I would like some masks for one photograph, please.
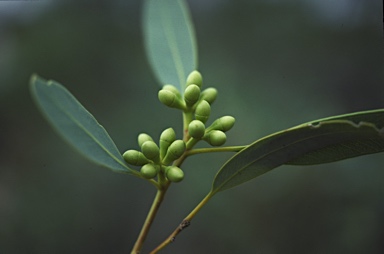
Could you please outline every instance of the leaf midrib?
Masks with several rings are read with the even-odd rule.
[[[54,105],[60,110],[69,118],[83,131],[97,144],[101,147],[103,151],[107,153],[112,159],[125,168],[130,172],[131,170],[117,158],[89,132],[87,128],[83,125],[66,110],[64,110],[60,105],[62,104],[59,104],[48,95],[48,98],[52,103]],[[87,113],[94,119],[94,118],[90,112],[83,107],[81,108]],[[103,129],[105,128],[96,121],[96,124]],[[51,84],[58,88],[62,90],[62,89],[55,84]]]
[[[215,189],[210,190],[213,194],[219,192],[222,187],[226,185],[229,181],[233,179],[241,172],[254,163],[263,159],[268,156],[289,146],[307,140],[317,137],[325,136],[330,134],[334,134],[336,132],[331,132],[333,133],[327,133],[319,135],[312,136],[307,138],[303,138],[294,142],[290,143],[287,146],[281,147],[272,151],[261,156],[249,163],[245,165],[239,170],[234,173],[234,174]],[[347,121],[350,122],[351,126],[358,128],[362,125],[356,124],[351,121]],[[256,142],[260,142],[270,137],[271,135],[261,139]],[[345,133],[352,132],[354,131],[342,131],[338,133]],[[376,129],[376,131],[378,131],[374,124],[371,124],[374,126],[370,126]],[[273,135],[277,135],[284,132],[284,131],[279,132],[281,133],[271,134]]]
[[[180,57],[180,53],[178,45],[176,42],[175,35],[173,32],[173,28],[174,28],[173,24],[170,18],[168,18],[169,14],[166,8],[161,8],[161,14],[162,12],[161,18],[164,30],[164,32],[168,35],[164,37],[166,37],[172,57],[176,69],[180,84],[181,90],[182,93],[183,91],[183,79],[185,76],[184,70],[183,69],[182,62]],[[167,29],[165,28],[169,27],[172,29]]]

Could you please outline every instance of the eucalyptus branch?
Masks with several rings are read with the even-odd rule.
[[[131,254],[139,254],[143,246],[145,240],[149,232],[149,230],[152,224],[160,206],[164,198],[166,192],[169,186],[169,183],[162,188],[158,190],[154,199],[151,207],[148,213],[139,235],[131,252]]]
[[[175,241],[177,235],[179,234],[186,228],[190,225],[191,221],[207,202],[213,197],[214,193],[210,192],[182,221],[174,231],[159,245],[152,251],[151,250],[150,254],[155,254],[159,251],[165,248],[166,246]]]
[[[223,165],[214,177],[211,190],[203,200],[190,212],[173,232],[156,248],[151,253],[156,253],[175,240],[176,236],[182,232],[201,209],[217,193],[240,185],[282,165],[309,165],[327,163],[363,155],[384,152],[384,109],[359,112],[320,119],[277,132],[257,140],[246,146],[232,146],[222,147],[227,139],[227,132],[235,125],[235,118],[227,115],[217,118],[209,126],[207,123],[211,115],[211,106],[216,99],[218,92],[214,87],[206,87],[201,74],[197,69],[197,48],[193,25],[185,0],[172,1],[158,0],[146,0],[144,11],[144,26],[145,46],[153,69],[162,88],[158,93],[158,98],[163,105],[181,111],[183,115],[182,139],[177,139],[175,130],[171,127],[163,131],[158,139],[144,133],[139,134],[138,139],[139,150],[131,149],[121,154],[116,145],[104,128],[95,118],[65,87],[55,81],[43,79],[36,75],[32,76],[30,85],[32,96],[42,112],[59,133],[88,159],[117,173],[129,174],[146,180],[157,188],[157,192],[131,253],[138,254],[141,250],[157,213],[172,182],[178,183],[184,179],[184,172],[180,167],[189,156],[203,153],[224,152],[237,153]],[[212,146],[208,148],[193,148],[201,140]],[[131,113],[126,120],[133,121],[137,115]],[[140,171],[130,166],[140,166]]]

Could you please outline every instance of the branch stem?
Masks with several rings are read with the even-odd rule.
[[[152,224],[160,206],[164,198],[164,196],[168,188],[169,184],[166,185],[162,187],[164,188],[159,188],[154,199],[151,207],[149,211],[140,233],[131,252],[131,254],[139,254],[143,246],[143,244],[148,234],[150,228]]]
[[[169,244],[173,242],[178,234],[187,227],[189,226],[191,221],[195,216],[208,201],[212,198],[215,193],[209,192],[205,198],[186,216],[175,230],[159,245],[149,254],[155,254],[159,251],[166,247]]]

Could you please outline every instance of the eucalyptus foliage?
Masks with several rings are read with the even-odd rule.
[[[146,50],[148,59],[161,87],[158,96],[163,105],[180,110],[184,119],[183,139],[177,141],[175,130],[168,128],[156,139],[145,133],[138,135],[140,150],[128,150],[122,155],[106,131],[69,91],[56,81],[46,80],[36,75],[31,76],[30,87],[33,98],[43,114],[60,135],[88,159],[115,172],[132,175],[149,182],[158,189],[154,202],[131,253],[138,253],[141,249],[152,222],[170,184],[181,182],[184,177],[182,164],[189,156],[213,152],[235,152],[234,156],[227,161],[216,174],[211,189],[202,201],[182,222],[169,237],[151,253],[156,253],[172,241],[187,226],[198,211],[217,193],[234,187],[249,181],[275,168],[285,164],[294,165],[309,165],[333,162],[367,154],[384,152],[384,109],[353,113],[316,120],[269,135],[244,146],[225,146],[227,132],[234,126],[235,118],[231,116],[225,116],[217,119],[210,125],[206,124],[211,112],[211,104],[216,100],[217,88],[205,87],[202,76],[197,70],[197,51],[195,34],[190,14],[186,2],[182,0],[147,0],[144,5],[143,26]],[[199,142],[206,142],[213,147],[197,149],[193,147]],[[140,170],[132,169],[131,166],[141,166]]]

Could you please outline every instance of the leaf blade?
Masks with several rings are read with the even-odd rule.
[[[38,76],[33,74],[30,81],[31,92],[36,103],[48,121],[60,135],[82,154],[87,158],[95,163],[108,168],[116,172],[121,173],[136,174],[136,172],[128,167],[125,163],[115,144],[106,131],[96,120],[65,87],[54,81],[46,81]]]
[[[350,121],[358,125],[363,122],[368,123],[373,123],[378,130],[384,128],[384,109],[379,109],[377,110],[373,110],[357,112],[353,113],[334,116],[316,120],[311,122],[300,125],[293,128],[300,128],[300,126],[304,126],[309,124],[315,126],[320,123],[330,121],[341,120],[345,120]],[[305,154],[293,160],[284,164],[291,165],[311,165],[332,162],[337,160],[330,160],[328,159],[332,156],[333,151],[330,149],[320,149],[314,152]],[[356,149],[355,153],[349,150],[350,157],[354,157],[366,154],[369,154],[369,152],[364,153],[362,149],[364,147],[356,148],[358,147],[353,148],[353,144],[348,144],[352,147],[338,147],[339,152],[348,152],[345,150]],[[343,157],[338,160],[344,159]]]
[[[359,112],[351,115],[345,115],[322,119],[305,124],[267,136],[253,143],[243,150],[238,153],[226,162],[216,175],[210,192],[215,193],[231,188],[248,181],[265,173],[283,164],[304,165],[298,163],[297,159],[304,155],[316,156],[315,151],[322,151],[322,149],[330,149],[333,158],[325,157],[315,163],[309,164],[325,163],[354,157],[367,154],[376,153],[384,151],[384,128],[378,128],[376,124],[372,123],[361,122],[357,125],[354,121],[342,120],[348,118],[351,120],[364,119],[364,112]],[[375,120],[380,127],[383,120],[384,110],[366,112],[369,120],[373,120],[372,115],[380,116]],[[333,154],[337,151],[334,149],[339,149],[339,153]],[[348,148],[352,149],[348,153]]]
[[[185,82],[189,73],[197,69],[197,44],[193,25],[187,5],[184,0],[147,0],[145,5],[143,18],[145,47],[149,61],[154,72],[161,85],[170,84],[176,86],[183,94],[185,87]]]
[[[303,125],[310,124],[315,125],[321,122],[329,121],[334,120],[346,120],[351,121],[357,124],[361,122],[366,122],[373,123],[378,127],[376,128],[380,129],[384,127],[384,109],[374,109],[376,110],[371,110],[355,112],[353,113],[345,114],[319,119],[302,124]]]

